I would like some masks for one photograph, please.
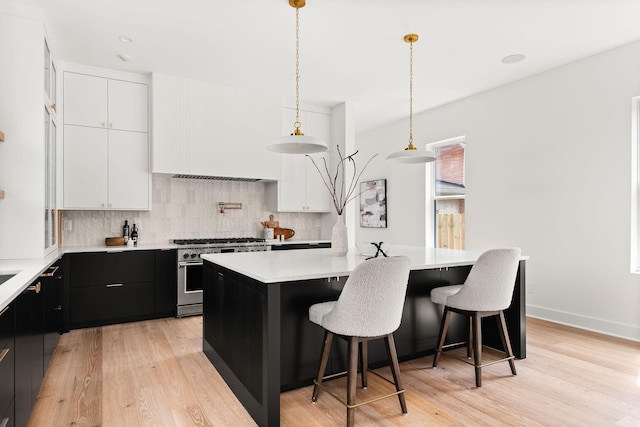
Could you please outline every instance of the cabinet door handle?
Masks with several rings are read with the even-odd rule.
[[[62,305],[59,305],[57,306],[52,310],[57,311],[62,311]]]
[[[6,348],[1,351],[0,352],[0,363],[1,363],[9,352],[11,350],[8,348]]]
[[[121,283],[116,283],[112,284],[107,284],[106,286],[107,288],[116,287],[123,287],[123,284]]]
[[[25,289],[28,291],[33,291],[38,294],[41,290],[41,284],[42,283],[38,282],[34,285],[30,286]]]
[[[102,122],[101,125],[102,127],[106,127],[106,122]]]
[[[40,277],[53,277],[57,270],[58,270],[59,266],[53,266],[49,268],[49,271],[40,275]]]

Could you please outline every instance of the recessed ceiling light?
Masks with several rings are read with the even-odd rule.
[[[131,60],[133,58],[129,55],[123,54],[119,54],[118,56],[123,62],[127,62]]]
[[[512,64],[520,62],[524,60],[525,59],[525,55],[521,54],[514,54],[503,57],[501,60],[502,63],[507,64]]]
[[[125,43],[130,43],[134,40],[130,37],[126,36],[118,36],[119,40]]]

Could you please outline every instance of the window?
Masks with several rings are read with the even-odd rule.
[[[465,137],[459,137],[432,144],[431,148],[437,156],[433,169],[433,181],[434,243],[436,248],[465,249]]]

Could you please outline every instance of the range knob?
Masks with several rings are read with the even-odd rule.
[[[189,254],[188,253],[184,253],[183,256],[184,260],[185,259],[189,258]]]
[[[191,255],[191,258],[195,258],[196,257],[196,253],[191,253],[190,257]]]
[[[199,257],[197,258],[201,258],[203,254],[201,251],[200,254],[199,252],[197,256]]]

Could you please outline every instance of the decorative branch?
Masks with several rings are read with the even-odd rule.
[[[306,155],[311,161],[318,172],[325,186],[329,192],[338,215],[342,215],[347,204],[352,200],[359,196],[362,192],[355,193],[360,177],[369,164],[378,154],[374,154],[366,163],[360,172],[358,172],[356,163],[354,157],[358,152],[358,150],[344,158],[339,146],[337,146],[338,155],[340,159],[336,167],[336,172],[333,176],[329,170],[327,163],[326,158],[322,158],[324,165],[324,174],[316,163],[312,156]],[[347,166],[351,165],[352,172],[348,186],[346,181]]]

